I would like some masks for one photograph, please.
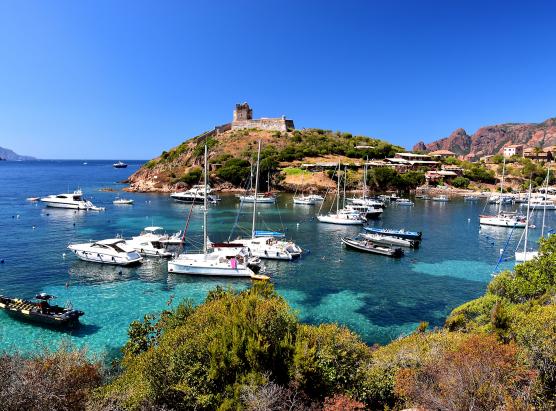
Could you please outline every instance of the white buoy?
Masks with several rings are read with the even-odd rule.
[[[20,217],[20,216],[18,213],[16,216],[16,219],[19,219]]]
[[[504,251],[504,250],[502,247],[500,250],[500,255],[502,255]]]
[[[469,217],[467,221],[470,222],[471,220]]]
[[[66,256],[66,253],[63,253],[62,256],[64,260]]]
[[[35,228],[35,226],[32,226],[33,231]]]

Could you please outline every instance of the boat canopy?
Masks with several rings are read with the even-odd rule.
[[[285,237],[285,234],[280,232],[263,230],[256,230],[254,233],[255,237],[276,237],[281,238]]]
[[[155,232],[161,230],[163,230],[163,227],[157,226],[149,226],[144,228],[144,231],[149,232]]]

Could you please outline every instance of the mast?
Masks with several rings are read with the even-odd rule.
[[[527,251],[528,231],[529,224],[530,210],[530,206],[531,192],[532,182],[530,178],[529,192],[528,193],[527,209],[526,224],[525,229],[524,250],[523,249],[524,255],[524,261],[527,261]]]
[[[340,176],[341,164],[339,160],[338,167],[338,173],[337,177],[338,177],[337,187],[336,210],[336,215],[340,214],[339,213],[339,207],[340,189]]]
[[[256,208],[258,191],[259,173],[259,165],[261,146],[261,141],[260,139],[258,143],[257,162],[256,168],[255,183],[255,187],[254,200],[253,207],[252,228],[252,238],[255,238],[256,215]]]
[[[207,224],[208,218],[207,220],[208,208],[207,198],[208,170],[207,162],[208,152],[208,148],[205,140],[204,171],[204,202],[203,225],[203,253],[206,255],[208,251],[208,235]]]
[[[346,190],[347,172],[347,166],[344,166],[344,176],[343,193],[343,208],[345,208],[346,200]]]
[[[498,216],[501,212],[502,198],[503,191],[503,188],[505,172],[505,158],[504,156],[503,163],[503,170],[500,188],[500,194],[498,208]]]
[[[545,219],[546,213],[546,202],[548,198],[548,188],[550,172],[550,168],[548,168],[546,180],[545,191],[543,198],[543,214],[541,230],[541,238],[545,237],[544,236]]]
[[[367,166],[368,160],[368,156],[367,155],[365,162],[364,167],[364,171],[363,190],[363,199],[366,200],[367,186],[367,182],[368,164]]]

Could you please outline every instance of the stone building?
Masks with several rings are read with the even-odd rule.
[[[233,113],[233,120],[231,124],[231,130],[246,129],[258,129],[276,131],[287,131],[295,129],[293,121],[288,119],[284,116],[280,118],[265,118],[253,119],[253,111],[247,102],[240,104],[236,104],[236,107]]]

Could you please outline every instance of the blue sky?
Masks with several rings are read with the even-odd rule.
[[[379,137],[410,148],[418,140],[433,141],[463,126],[470,134],[480,126],[505,122],[539,122],[556,115],[556,31],[554,27],[556,2],[430,1],[235,1],[16,1],[0,0],[0,146],[42,158],[73,158],[148,159],[190,137],[231,119],[234,103],[248,101],[254,109],[254,117],[287,115],[300,127],[317,127]]]

